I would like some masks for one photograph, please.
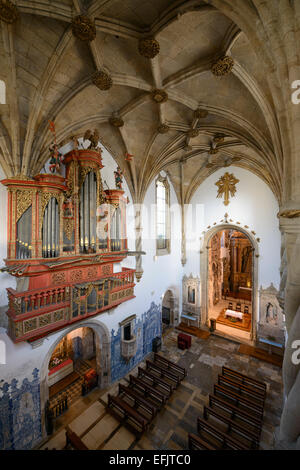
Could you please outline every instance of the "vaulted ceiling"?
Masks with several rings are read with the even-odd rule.
[[[268,40],[263,50],[263,31],[256,34],[251,28],[251,22],[259,17],[255,4],[260,2],[244,0],[240,10],[236,1],[202,0],[177,1],[167,0],[62,0],[17,0],[19,17],[12,25],[1,20],[0,51],[0,79],[5,81],[7,89],[7,104],[0,105],[0,163],[7,176],[22,174],[31,176],[39,172],[49,157],[48,149],[51,139],[48,120],[54,120],[59,144],[65,144],[73,136],[82,137],[86,129],[98,128],[102,141],[122,168],[134,200],[141,201],[149,184],[161,169],[167,172],[181,201],[188,202],[199,184],[216,169],[233,164],[250,170],[262,178],[270,187],[280,202],[282,198],[282,174],[284,167],[282,133],[278,116],[279,98],[275,99],[268,72],[274,65],[267,55]],[[71,19],[81,14],[95,20],[97,38],[88,42],[82,41],[72,33]],[[141,55],[138,47],[139,39],[152,36],[159,42],[159,53],[152,59]],[[231,72],[223,76],[217,76],[212,73],[212,65],[222,56],[229,56],[235,61]],[[101,90],[91,81],[96,70],[104,70],[112,77],[113,85],[109,90]],[[159,104],[153,100],[151,93],[154,89],[167,91],[167,100]],[[114,127],[109,120],[113,116],[125,121],[122,127]],[[125,160],[126,152],[133,155],[132,161]],[[260,24],[258,19],[255,27],[259,32]]]

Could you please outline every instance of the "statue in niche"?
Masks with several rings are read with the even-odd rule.
[[[123,178],[123,174],[119,166],[117,166],[117,170],[115,171],[114,172],[116,188],[122,190],[123,188],[122,189]]]
[[[97,150],[99,147],[99,133],[96,128],[94,131],[94,133],[92,133],[92,131],[88,129],[85,133],[84,136],[84,141],[87,140],[91,141],[90,142],[88,149],[95,150]]]
[[[188,286],[188,303],[196,304],[195,303],[195,289],[190,286]]]

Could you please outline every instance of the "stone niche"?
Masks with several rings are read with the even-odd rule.
[[[200,277],[193,277],[191,273],[189,277],[185,275],[182,281],[182,312],[181,317],[182,321],[187,322],[192,326],[199,327],[201,321],[200,292]]]
[[[283,311],[279,304],[278,299],[279,293],[272,283],[266,290],[261,287],[259,293],[260,302],[259,309],[259,321],[257,327],[257,337],[261,338],[281,344],[284,348],[285,342],[285,319]]]

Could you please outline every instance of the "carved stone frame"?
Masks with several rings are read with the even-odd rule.
[[[208,326],[208,282],[209,268],[208,264],[209,260],[208,252],[209,248],[209,243],[211,239],[217,232],[230,229],[238,231],[247,236],[253,247],[252,266],[252,320],[250,336],[252,341],[255,342],[257,334],[258,310],[258,297],[259,293],[258,288],[258,271],[259,249],[258,243],[254,236],[244,228],[238,225],[227,223],[222,223],[224,224],[217,225],[204,234],[204,238],[201,244],[200,255],[200,268],[201,290],[201,308],[202,312],[201,323],[203,325]]]

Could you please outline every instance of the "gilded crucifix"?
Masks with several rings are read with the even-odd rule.
[[[233,174],[229,174],[227,171],[214,185],[218,186],[218,191],[217,198],[221,198],[224,194],[224,205],[228,206],[229,202],[229,194],[232,198],[235,195],[236,191],[236,185],[239,181]]]

